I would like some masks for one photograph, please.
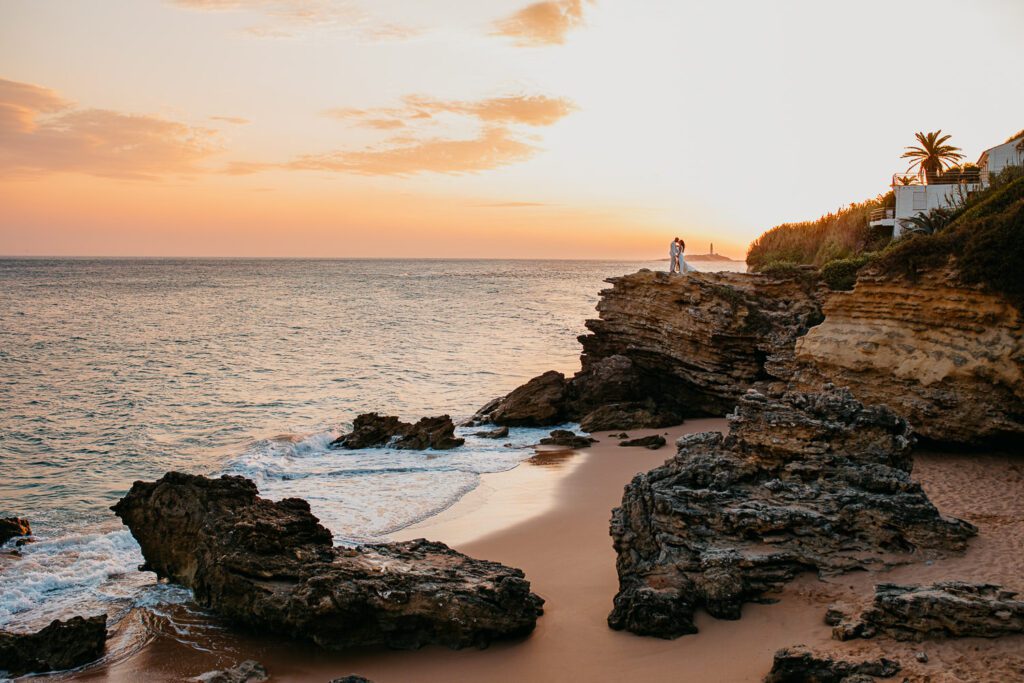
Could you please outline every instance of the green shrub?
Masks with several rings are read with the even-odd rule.
[[[867,264],[875,258],[875,254],[868,253],[848,258],[835,259],[825,264],[820,270],[820,276],[830,289],[837,291],[847,291],[852,290],[856,281],[858,272]]]
[[[895,242],[883,252],[873,266],[881,273],[905,276],[913,280],[922,272],[942,267],[955,257],[960,280],[968,284],[980,284],[1007,297],[1019,309],[1024,312],[1024,277],[1021,273],[1021,265],[1024,261],[1024,168],[1010,167],[993,179],[989,187],[972,195],[960,209],[952,222],[942,231],[929,235],[918,234]]]

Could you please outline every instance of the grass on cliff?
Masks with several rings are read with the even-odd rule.
[[[746,261],[751,270],[758,272],[780,271],[792,266],[811,265],[819,268],[832,261],[846,259],[880,249],[890,240],[887,230],[872,229],[868,224],[870,214],[874,209],[894,207],[894,194],[890,192],[875,198],[853,204],[813,221],[782,224],[767,231],[753,242],[748,249]]]
[[[961,281],[967,284],[980,284],[1003,295],[1020,310],[1024,311],[1024,200],[1024,167],[1009,167],[992,180],[989,187],[970,196],[964,204],[956,209],[954,217],[945,229],[930,235],[916,235],[894,242],[873,261],[872,270],[879,273],[905,276],[913,280],[923,272],[945,266],[953,257]]]

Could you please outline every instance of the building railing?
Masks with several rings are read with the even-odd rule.
[[[892,174],[891,187],[908,186],[935,185],[966,184],[981,184],[981,171],[976,169],[965,171],[948,171],[943,174],[928,177],[924,174],[912,174],[905,172]]]
[[[869,215],[869,222],[874,222],[889,219],[895,219],[895,208],[880,208],[871,211]]]

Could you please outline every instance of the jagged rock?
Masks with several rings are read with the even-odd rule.
[[[821,321],[822,291],[811,281],[800,278],[780,278],[734,273],[696,273],[686,277],[669,277],[663,273],[644,271],[607,280],[613,286],[603,291],[597,307],[600,319],[586,321],[591,334],[579,338],[583,348],[581,377],[586,377],[610,357],[627,356],[638,379],[634,400],[652,399],[661,409],[684,416],[698,414],[726,414],[746,390],[780,377],[774,369],[788,367],[796,338]]]
[[[578,435],[571,431],[567,430],[555,430],[550,432],[550,436],[540,439],[540,445],[550,445],[576,449],[587,448],[592,444],[597,442],[597,440],[589,437]]]
[[[637,477],[626,487],[621,506],[613,511],[611,526],[620,586],[608,624],[640,634],[672,637],[695,632],[693,612],[701,606],[717,618],[738,619],[742,604],[780,586],[805,570],[831,574],[857,569],[881,569],[943,553],[961,551],[977,529],[965,522],[942,517],[910,476],[910,427],[885,407],[860,405],[847,391],[828,388],[819,394],[789,393],[775,400],[756,393],[743,396],[729,419],[731,434],[705,433],[681,438],[677,455],[662,466]]]
[[[589,433],[619,429],[639,429],[668,427],[679,423],[683,420],[678,414],[658,411],[651,402],[646,403],[618,403],[605,405],[598,408],[585,415],[580,421],[580,428],[584,431]]]
[[[909,585],[881,584],[876,587],[873,602],[856,617],[850,617],[838,609],[830,609],[826,622],[834,626],[833,637],[837,639],[868,638],[881,634],[900,640],[921,640],[928,638],[984,637],[989,638],[1024,632],[1024,601],[1017,599],[1017,594],[995,585],[966,583],[953,581],[926,585]]]
[[[334,679],[328,683],[373,683],[372,681],[364,677],[356,675],[350,675],[343,677]]]
[[[106,642],[106,614],[86,618],[76,616],[65,621],[55,620],[38,632],[30,634],[20,634],[0,630],[0,671],[6,671],[8,675],[17,677],[30,673],[38,673],[76,668],[96,660],[103,656]]]
[[[822,380],[849,387],[860,401],[887,405],[906,418],[920,435],[939,442],[973,444],[1021,440],[1024,435],[1024,319],[1016,308],[998,294],[962,284],[952,266],[923,273],[913,281],[872,272],[870,267],[861,274],[853,291],[832,293],[824,307],[825,321],[795,343],[796,371],[793,378],[799,388],[817,386]]]
[[[191,589],[198,604],[251,628],[309,640],[330,649],[379,644],[400,648],[416,648],[432,642],[455,648],[486,644],[495,639],[527,635],[534,627],[544,601],[532,593],[523,572],[497,563],[473,559],[441,544],[423,540],[334,548],[331,533],[319,523],[304,500],[292,498],[274,502],[258,497],[256,485],[241,477],[226,476],[216,479],[171,472],[155,482],[137,482],[113,508],[140,544],[148,570]]]
[[[618,444],[621,447],[643,447],[652,450],[657,450],[666,445],[666,439],[660,435],[652,435],[623,441]]]
[[[193,679],[202,683],[261,683],[268,680],[269,675],[265,667],[255,660],[247,660],[227,669],[207,672]]]
[[[561,373],[548,372],[483,407],[474,418],[479,422],[540,426],[578,420],[585,431],[665,427],[677,423],[688,415],[725,414],[748,387],[762,388],[790,376],[795,339],[821,320],[822,290],[806,278],[779,278],[731,273],[699,273],[682,279],[644,270],[637,273],[607,280],[614,286],[601,292],[598,308],[600,319],[586,321],[591,334],[579,337],[583,348],[580,371],[568,381]]]
[[[12,538],[31,535],[31,528],[28,520],[18,517],[0,518],[0,546]]]
[[[503,426],[492,430],[475,432],[474,436],[483,438],[494,439],[506,438],[509,434],[509,426]]]
[[[837,659],[827,655],[815,654],[804,646],[795,646],[778,650],[774,657],[772,669],[764,679],[765,683],[854,683],[869,682],[877,678],[889,678],[896,675],[902,669],[898,662],[884,658],[873,660],[850,661]]]
[[[503,398],[496,399],[480,409],[474,418],[477,422],[492,422],[499,425],[512,426],[541,426],[556,425],[566,421],[567,413],[567,380],[562,373],[550,371],[532,379]]]
[[[446,450],[463,445],[465,440],[454,436],[455,425],[448,415],[423,418],[414,424],[402,422],[398,417],[370,413],[358,416],[354,421],[352,432],[338,437],[329,445],[349,449],[359,449],[381,447],[409,450],[423,450],[427,449]]]

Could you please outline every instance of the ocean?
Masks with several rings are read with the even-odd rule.
[[[180,621],[170,626],[186,637],[189,594],[136,569],[143,559],[135,541],[109,509],[137,479],[151,480],[170,470],[210,475],[237,474],[254,479],[265,498],[303,497],[341,544],[376,540],[447,508],[478,485],[481,474],[511,469],[533,454],[531,447],[547,430],[514,429],[508,439],[496,442],[469,436],[465,447],[448,452],[334,451],[327,446],[359,413],[377,411],[411,420],[448,412],[457,422],[488,401],[549,368],[571,373],[579,368],[577,335],[583,334],[606,278],[643,268],[666,269],[661,262],[443,260],[0,259],[0,516],[28,517],[38,541],[0,553],[0,628],[27,630],[70,615],[107,612],[114,624],[142,611]],[[121,637],[122,647],[138,646],[139,635]]]

